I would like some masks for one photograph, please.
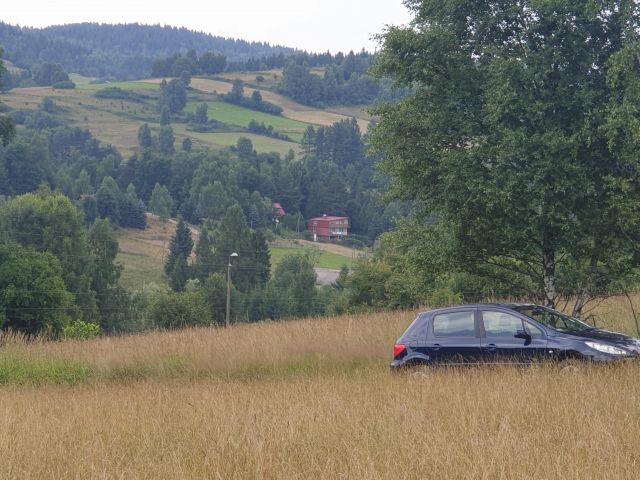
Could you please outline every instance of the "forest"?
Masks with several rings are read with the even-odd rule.
[[[150,76],[155,59],[171,56],[178,52],[196,51],[200,53],[211,52],[223,55],[228,62],[242,62],[250,59],[282,54],[291,55],[295,51],[290,48],[240,40],[218,37],[181,28],[133,24],[115,25],[88,23],[53,26],[41,29],[15,26],[0,22],[0,43],[6,51],[6,58],[22,69],[31,69],[37,65],[49,63],[61,65],[65,70],[100,78],[129,79],[144,78]]]

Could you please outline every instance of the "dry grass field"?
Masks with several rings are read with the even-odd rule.
[[[552,365],[524,368],[438,368],[412,375],[391,376],[387,368],[393,342],[412,319],[415,312],[350,316],[234,326],[229,329],[198,329],[78,342],[30,343],[8,338],[0,349],[0,444],[0,478],[66,478],[357,479],[530,479],[638,478],[640,463],[640,364],[582,366],[568,371]],[[615,299],[599,307],[599,322],[619,330],[634,331],[626,301]]]

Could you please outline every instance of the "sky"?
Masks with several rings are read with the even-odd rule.
[[[360,50],[364,48],[373,52],[377,47],[377,42],[371,38],[373,34],[381,33],[386,25],[400,25],[408,22],[411,16],[400,0],[152,0],[18,0],[5,3],[0,10],[0,21],[14,25],[40,27],[81,22],[158,24],[182,27],[225,37],[267,42],[273,45],[282,45],[314,52]]]

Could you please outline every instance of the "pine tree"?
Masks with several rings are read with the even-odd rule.
[[[266,284],[270,277],[270,266],[271,268],[270,259],[270,254],[265,235],[261,230],[252,231],[251,240],[251,251],[256,269],[256,275],[259,284]]]
[[[165,264],[165,274],[170,275],[173,270],[179,256],[182,255],[185,260],[189,257],[193,248],[193,241],[190,229],[186,223],[180,218],[177,225],[175,234],[172,237],[170,243],[169,255]]]
[[[153,144],[150,127],[145,123],[139,128],[138,133],[138,143],[141,148],[150,148]]]
[[[174,143],[175,139],[173,130],[169,125],[165,125],[160,128],[158,139],[160,151],[165,154],[171,154],[175,153]]]
[[[160,116],[160,125],[163,126],[169,125],[171,121],[170,109],[167,105],[163,105],[161,109]]]
[[[214,271],[214,247],[212,241],[211,235],[206,227],[202,227],[195,250],[196,256],[196,274],[199,279],[204,280],[208,277],[210,273]]]
[[[189,270],[185,256],[181,253],[177,258],[169,275],[169,284],[172,290],[179,292],[184,291],[187,281],[189,277]]]

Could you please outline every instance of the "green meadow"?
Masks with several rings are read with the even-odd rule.
[[[155,90],[159,89],[159,84],[157,83],[141,81],[124,81],[122,82],[114,82],[96,83],[92,84],[90,83],[82,83],[77,85],[78,89],[95,91],[107,88],[119,88],[125,90]]]
[[[300,247],[292,247],[270,246],[269,250],[271,255],[271,263],[273,268],[281,261],[283,257],[306,252],[311,250],[318,257],[314,266],[321,268],[335,269],[337,270],[346,265],[350,267],[352,263],[352,258],[332,252],[322,251],[318,249],[311,249]]]
[[[208,117],[232,125],[243,127],[247,127],[251,120],[264,123],[266,125],[272,125],[275,129],[282,130],[296,130],[303,131],[310,124],[280,116],[268,114],[263,112],[253,110],[225,102],[219,101],[207,101],[208,109]],[[185,110],[194,113],[199,102],[189,101]]]

